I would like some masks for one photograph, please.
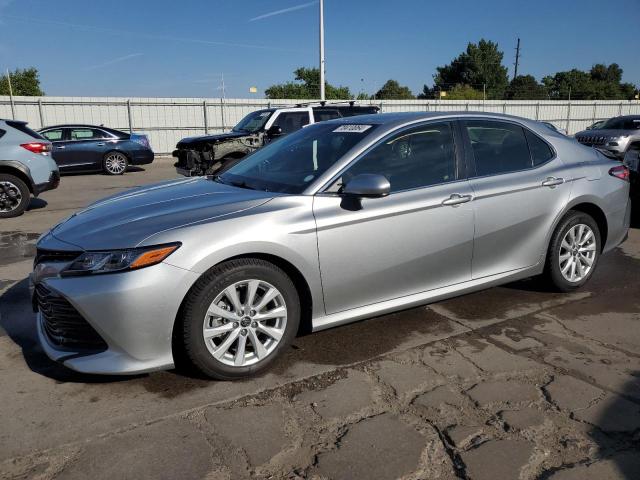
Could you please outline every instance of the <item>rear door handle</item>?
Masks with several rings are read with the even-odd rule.
[[[103,146],[106,144],[102,142],[100,143],[95,144],[98,146]]]
[[[56,149],[64,149],[67,147],[63,145],[61,146],[56,146]]]
[[[542,186],[546,187],[550,187],[552,188],[558,185],[560,185],[564,183],[564,178],[551,177],[547,177],[547,179],[542,182]]]
[[[442,201],[442,205],[447,206],[456,206],[461,204],[466,203],[472,200],[472,196],[468,195],[452,194],[450,197]]]

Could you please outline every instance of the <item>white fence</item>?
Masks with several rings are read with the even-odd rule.
[[[100,97],[14,97],[13,108],[9,97],[0,95],[0,118],[14,118],[27,121],[33,129],[57,124],[82,123],[107,126],[121,130],[147,134],[155,152],[161,154],[170,153],[181,138],[228,130],[250,111],[270,106],[296,104],[300,100],[273,100],[202,98],[136,98]],[[625,114],[640,114],[640,101],[547,101],[417,100],[384,100],[380,101],[365,101],[357,103],[378,105],[382,112],[417,111],[483,111],[510,114],[550,122],[572,134],[585,128],[595,121]]]

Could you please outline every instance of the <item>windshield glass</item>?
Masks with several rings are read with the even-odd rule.
[[[253,112],[244,117],[232,130],[236,132],[248,132],[252,133],[256,132],[262,128],[270,117],[274,111],[268,110],[259,111]]]
[[[298,194],[304,191],[307,186],[343,157],[345,153],[365,138],[375,129],[375,125],[320,123],[312,125],[271,143],[252,154],[219,176],[217,181],[246,188],[284,193]]]
[[[617,118],[612,118],[606,121],[602,126],[598,127],[600,129],[631,130],[640,129],[640,117],[615,117]]]

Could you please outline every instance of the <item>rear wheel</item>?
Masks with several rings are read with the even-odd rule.
[[[223,263],[210,271],[195,285],[186,300],[182,320],[182,333],[185,353],[190,362],[208,377],[224,380],[233,380],[254,374],[268,367],[278,355],[293,339],[297,331],[300,317],[300,305],[296,289],[291,280],[281,269],[266,261],[255,259],[241,259]]]
[[[545,275],[554,287],[563,292],[571,291],[584,285],[592,275],[596,267],[601,250],[601,235],[597,224],[591,216],[582,212],[572,211],[563,219],[556,229],[552,237],[547,256],[545,267]]]
[[[104,158],[103,163],[103,169],[106,174],[111,175],[120,175],[124,174],[128,166],[128,160],[126,155],[120,152],[114,151],[107,153]]]
[[[30,202],[30,192],[28,186],[19,178],[10,174],[0,174],[0,218],[7,218],[16,217],[22,215]]]

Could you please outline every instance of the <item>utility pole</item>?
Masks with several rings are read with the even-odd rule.
[[[516,78],[518,74],[518,70],[520,57],[520,38],[518,38],[517,41],[516,54],[515,59],[514,78]]]
[[[15,120],[15,108],[13,96],[12,87],[9,69],[6,70],[9,92],[10,100],[12,115],[12,119]]]
[[[320,87],[320,100],[325,102],[325,65],[324,42],[324,0],[319,0],[319,51]]]

